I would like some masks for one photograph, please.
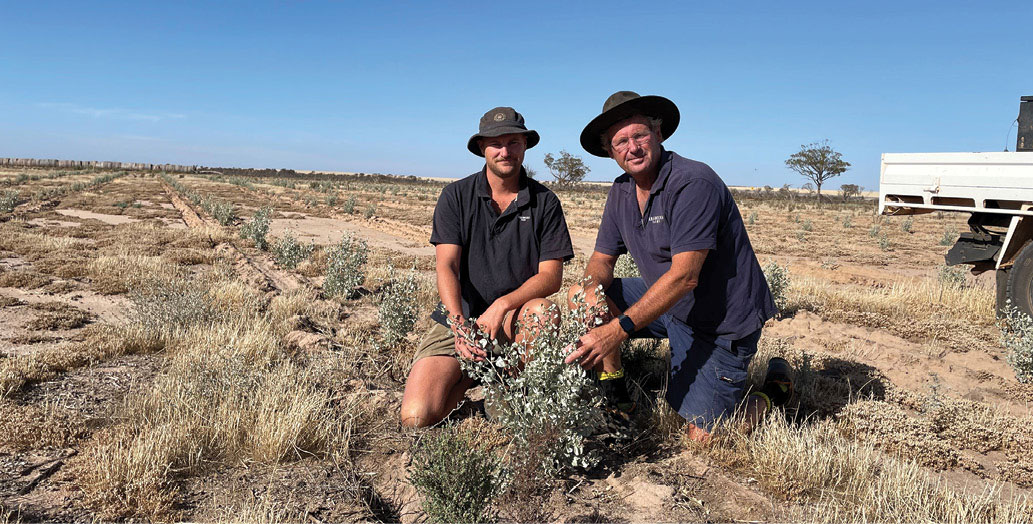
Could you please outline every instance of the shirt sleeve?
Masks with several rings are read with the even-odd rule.
[[[539,243],[540,249],[539,262],[556,259],[569,260],[573,258],[573,248],[569,232],[559,199],[551,192],[545,194],[543,210],[543,217]]]
[[[444,188],[435,207],[432,226],[432,233],[429,242],[434,245],[445,244],[463,245],[462,239],[461,222],[458,199],[454,188],[450,185]]]
[[[674,200],[671,213],[671,254],[701,250],[711,250],[716,248],[722,205],[722,190],[705,180],[697,179],[686,185]]]
[[[596,239],[595,250],[601,253],[614,256],[618,256],[627,252],[627,250],[619,230],[618,223],[617,203],[618,199],[616,196],[618,190],[615,184],[611,188],[608,194]]]

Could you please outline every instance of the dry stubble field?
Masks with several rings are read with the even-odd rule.
[[[0,173],[0,203],[14,207],[0,216],[0,522],[89,520],[424,521],[419,495],[409,482],[412,450],[419,441],[444,429],[410,431],[399,428],[397,414],[410,355],[436,300],[429,222],[442,182],[350,176],[333,182],[75,171],[15,170]],[[1033,386],[1020,384],[1005,362],[993,313],[992,275],[964,276],[942,271],[943,236],[966,229],[963,216],[877,217],[872,201],[823,206],[744,193],[736,197],[762,265],[779,264],[791,276],[783,316],[767,323],[754,369],[757,380],[769,355],[785,356],[800,369],[798,402],[748,435],[732,425],[706,447],[685,442],[664,406],[654,404],[665,346],[644,344],[628,348],[628,367],[647,412],[634,422],[633,438],[607,445],[599,466],[540,479],[535,489],[503,493],[492,506],[499,520],[608,521],[1030,521],[1033,480]],[[331,249],[346,234],[365,239],[370,248],[363,283],[353,296],[328,298],[321,288]],[[591,248],[606,192],[598,190],[560,190],[578,256],[565,269],[565,282],[575,281]],[[412,333],[392,344],[378,312],[383,296],[414,267],[419,321]],[[238,231],[261,208],[271,209],[270,243],[289,235],[315,248],[290,270]],[[446,429],[476,441],[499,437],[474,391]],[[491,449],[505,455],[505,442]]]

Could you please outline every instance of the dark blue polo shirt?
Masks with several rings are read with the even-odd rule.
[[[669,312],[696,330],[735,340],[743,338],[760,328],[777,310],[763,274],[751,245],[738,208],[725,184],[709,166],[663,150],[658,177],[652,187],[644,216],[639,209],[634,180],[626,173],[617,178],[610,188],[598,234],[595,250],[608,255],[617,255],[630,251],[647,285],[651,286],[670,269],[672,254],[703,249],[710,250],[704,262],[696,288],[675,304]]]
[[[516,198],[500,215],[493,207],[485,169],[448,185],[443,190],[434,211],[433,228],[430,240],[432,244],[454,244],[462,247],[459,276],[463,314],[467,318],[479,316],[498,298],[513,291],[537,273],[540,262],[553,259],[568,260],[573,257],[572,243],[559,200],[549,189],[521,172],[519,190]],[[433,320],[446,325],[446,314],[440,306],[431,314]]]

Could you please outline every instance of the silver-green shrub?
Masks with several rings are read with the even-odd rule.
[[[130,291],[129,296],[134,320],[143,326],[147,331],[163,335],[167,337],[178,330],[215,321],[217,315],[208,291],[205,287],[192,281],[179,279],[175,280],[158,279],[146,282],[141,286]]]
[[[293,235],[290,231],[286,231],[274,244],[272,250],[276,264],[281,267],[288,269],[293,269],[313,252],[314,248],[313,244],[305,245],[300,243]]]
[[[9,213],[13,211],[19,202],[19,193],[16,191],[5,191],[1,197],[0,195],[0,212]]]
[[[626,253],[619,256],[614,267],[614,276],[617,278],[626,278],[641,277],[641,275],[634,260],[634,259],[630,253]]]
[[[945,229],[943,235],[939,242],[939,245],[944,246],[950,246],[954,244],[957,240],[959,238],[959,234],[956,228],[953,225]]]
[[[354,196],[349,196],[343,203],[341,207],[343,213],[348,214],[352,214],[354,211],[356,203],[356,200]]]
[[[365,218],[369,219],[375,216],[377,212],[377,208],[375,204],[371,203],[367,206],[364,215]]]
[[[262,208],[254,213],[251,219],[246,222],[240,229],[240,234],[241,238],[252,240],[258,248],[264,251],[268,249],[268,242],[266,237],[269,232],[271,208]]]
[[[776,306],[779,310],[783,310],[788,304],[788,291],[791,286],[791,279],[788,270],[788,266],[781,266],[775,261],[771,261],[763,267],[763,271]]]
[[[431,522],[479,523],[491,521],[493,516],[489,511],[493,499],[502,492],[506,484],[506,475],[499,458],[484,447],[484,443],[475,441],[471,435],[456,430],[454,426],[447,426],[440,431],[429,434],[418,444],[413,452],[409,480],[421,496],[421,505]]]
[[[378,309],[382,339],[388,345],[393,345],[404,339],[412,330],[417,319],[418,309],[416,298],[418,290],[415,267],[404,277],[398,277],[393,266],[388,267],[389,279],[383,287],[379,301]]]
[[[1033,319],[1019,310],[1009,300],[1003,311],[1004,316],[999,326],[1001,331],[1001,343],[1007,349],[1006,361],[1015,371],[1017,379],[1023,383],[1033,382]]]
[[[356,289],[365,281],[364,267],[367,261],[369,251],[367,243],[363,240],[346,234],[337,245],[329,249],[327,256],[327,269],[322,288],[326,297],[341,297],[352,298]]]
[[[901,226],[901,231],[908,233],[913,233],[913,217],[908,216]]]
[[[460,364],[466,375],[479,380],[483,386],[486,408],[494,413],[496,421],[512,436],[517,456],[537,457],[541,462],[540,467],[549,474],[575,467],[590,467],[597,463],[599,457],[585,446],[587,438],[606,425],[600,392],[587,371],[577,364],[564,364],[564,359],[578,339],[587,332],[589,319],[598,324],[601,309],[588,307],[581,292],[572,298],[575,307],[564,315],[559,327],[547,321],[542,328],[520,326],[536,334],[529,343],[495,344],[488,359],[477,361],[460,358]],[[457,327],[464,339],[486,350],[493,345],[471,321]],[[603,295],[600,286],[596,293]]]
[[[965,269],[959,266],[940,265],[938,268],[938,278],[941,288],[956,289],[963,288],[966,282]]]

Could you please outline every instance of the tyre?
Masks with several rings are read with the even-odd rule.
[[[1020,251],[1014,262],[1013,266],[1004,273],[1004,298],[1011,301],[1012,305],[1025,314],[1033,317],[1033,242],[1028,242]],[[1003,307],[1001,296],[1001,282],[998,281],[998,306]],[[999,279],[1002,272],[998,271]]]

